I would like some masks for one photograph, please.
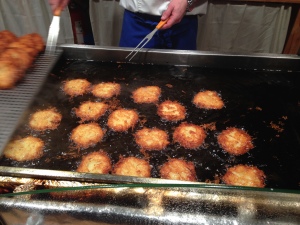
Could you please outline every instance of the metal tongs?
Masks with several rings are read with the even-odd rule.
[[[53,18],[51,23],[50,26],[47,40],[46,47],[46,51],[45,49],[46,54],[53,55],[54,55],[56,49],[57,41],[59,33],[60,27],[60,16],[61,12],[63,9],[62,5],[59,5],[55,10],[53,14]]]
[[[156,32],[163,27],[163,26],[168,20],[168,19],[166,20],[161,20],[157,25],[154,30],[150,33],[136,46],[134,50],[129,53],[125,58],[126,60],[130,55],[129,61],[146,45],[151,39]]]

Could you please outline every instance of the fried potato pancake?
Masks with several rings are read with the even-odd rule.
[[[250,135],[245,131],[241,129],[230,127],[220,133],[217,138],[219,145],[226,151],[230,154],[237,155],[241,155],[247,152],[254,147],[252,143],[252,139]]]
[[[0,60],[0,89],[9,89],[15,86],[16,82],[23,76],[22,71],[15,66],[10,62],[6,60]]]
[[[63,82],[63,91],[68,95],[72,97],[79,96],[79,95],[83,95],[89,92],[91,87],[91,83],[85,79],[71,79],[73,80],[68,80]]]
[[[135,103],[141,104],[142,103],[154,103],[158,102],[159,98],[161,94],[161,89],[157,86],[144,86],[146,87],[141,87],[132,92],[132,97]]]
[[[0,31],[0,53],[2,53],[7,47],[10,43],[14,42],[18,39],[16,35],[13,33],[7,30],[2,30],[4,31]]]
[[[122,108],[123,109],[118,109],[114,111],[109,115],[107,123],[107,126],[114,131],[120,132],[124,132],[128,130],[129,129],[134,127],[138,121],[139,117],[137,112],[134,110],[130,109],[126,109]]]
[[[192,162],[188,162],[184,160],[180,159],[170,159],[170,160],[162,165],[160,169],[160,174],[161,178],[175,180],[193,181],[197,181],[197,178],[194,165]]]
[[[18,68],[23,71],[27,70],[31,65],[33,61],[33,57],[28,54],[27,52],[22,49],[17,48],[15,49],[8,49],[1,54],[1,59],[4,59],[12,62],[12,64],[16,66]]]
[[[170,121],[179,121],[185,119],[186,114],[186,110],[185,107],[178,102],[176,101],[172,101],[168,100],[163,102],[158,106],[157,113],[162,119]]]
[[[83,103],[79,106],[79,107],[75,109],[75,113],[77,117],[79,117],[83,122],[86,121],[95,121],[99,119],[100,117],[104,115],[108,108],[108,105],[102,102],[97,102],[87,101]]]
[[[0,89],[9,89],[14,87],[18,81],[19,81],[24,77],[25,73],[32,65],[36,56],[43,50],[44,46],[44,42],[42,38],[39,34],[31,34],[25,35],[19,38],[15,36],[12,32],[5,30],[0,32],[0,68],[4,67],[0,72]],[[39,40],[38,43],[32,39]],[[38,48],[34,47],[38,45],[40,46]]]
[[[8,41],[12,42],[16,40],[17,40],[17,36],[12,32],[8,30],[4,30],[0,31],[0,40],[4,42],[4,41]]]
[[[29,122],[29,126],[33,129],[37,131],[53,130],[57,128],[60,124],[62,117],[62,116],[55,107],[47,109],[38,111],[31,115]]]
[[[184,122],[179,125],[179,126],[175,128],[173,135],[173,140],[174,142],[178,142],[181,146],[187,149],[194,149],[200,147],[203,143],[206,137],[206,133],[202,127],[197,125]]]
[[[92,87],[92,94],[97,97],[102,98],[103,98],[107,99],[120,94],[121,88],[120,84],[112,82],[104,82],[97,84]]]
[[[106,153],[102,151],[97,151],[99,152],[92,152],[82,157],[82,160],[80,164],[77,169],[77,172],[96,173],[103,174],[107,174],[111,171],[112,167],[110,158],[108,157],[107,153]]]
[[[162,150],[167,147],[167,146],[169,143],[168,138],[168,134],[164,131],[157,128],[144,128],[142,129],[137,131],[134,136],[135,136],[135,140],[136,142],[142,149],[147,150]]]
[[[197,93],[194,97],[192,102],[199,108],[210,109],[221,109],[224,107],[224,103],[220,96],[219,96],[217,92],[208,90],[206,91],[202,91]]]
[[[31,136],[27,136],[27,137],[10,141],[4,150],[3,155],[7,158],[18,161],[25,161],[34,160],[40,158],[43,154],[44,142],[40,139],[36,137]]]
[[[34,57],[38,54],[38,53],[35,48],[31,47],[30,47],[25,43],[18,41],[14,42],[13,42],[8,45],[7,48],[13,51],[16,50],[20,49],[26,53],[28,55],[33,58]]]
[[[222,178],[223,182],[229,185],[243,186],[260,187],[265,187],[265,179],[266,177],[263,171],[254,166],[243,165],[241,164],[233,167],[229,168],[225,174]]]
[[[70,139],[75,143],[77,147],[84,149],[95,145],[102,140],[104,136],[104,132],[100,126],[96,123],[89,123],[87,124],[82,124],[73,129],[73,130],[71,133]]]
[[[150,177],[151,175],[151,167],[149,163],[146,160],[134,157],[129,157],[125,158],[121,158],[115,165],[113,170],[113,174],[120,175],[129,176],[146,177]]]
[[[32,33],[24,35],[19,38],[19,42],[26,44],[27,46],[35,49],[37,51],[35,52],[40,52],[44,50],[45,46],[45,43],[42,37],[37,33]]]

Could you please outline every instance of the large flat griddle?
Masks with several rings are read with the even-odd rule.
[[[163,50],[142,50],[130,64],[123,59],[133,49],[72,45],[62,45],[63,55],[57,55],[49,64],[37,59],[36,64],[43,67],[45,71],[33,70],[42,76],[42,80],[36,83],[23,80],[20,85],[34,86],[37,94],[31,93],[20,110],[16,105],[23,100],[18,87],[11,91],[9,97],[5,99],[6,105],[14,96],[17,119],[4,129],[8,134],[1,133],[4,138],[0,140],[0,147],[3,148],[7,140],[19,136],[36,135],[46,142],[45,155],[37,161],[19,163],[4,158],[0,159],[0,189],[2,193],[15,192],[14,198],[2,198],[0,202],[0,221],[11,221],[12,217],[19,223],[25,223],[27,218],[40,218],[45,223],[55,221],[59,223],[67,220],[73,224],[100,222],[107,224],[232,224],[242,223],[247,224],[297,224],[299,220],[299,194],[300,114],[300,60],[299,56],[255,54],[231,54],[210,52]],[[72,147],[69,137],[71,130],[78,125],[78,119],[71,110],[85,100],[99,100],[89,94],[70,100],[61,90],[63,80],[81,77],[93,83],[108,81],[121,83],[122,89],[120,96],[107,101],[115,106],[138,109],[141,121],[134,130],[121,134],[108,130],[104,141],[94,147],[79,151]],[[132,134],[139,128],[156,126],[169,132],[171,142],[172,131],[179,123],[164,122],[156,115],[156,105],[136,105],[131,98],[131,92],[136,88],[145,85],[159,85],[162,89],[161,102],[168,99],[180,101],[188,109],[185,121],[202,125],[214,125],[216,129],[207,129],[207,137],[204,145],[195,150],[187,150],[172,142],[164,151],[149,151],[144,155],[133,140]],[[120,156],[134,156],[147,158],[153,166],[152,178],[147,178],[81,173],[75,171],[83,155],[101,148],[108,152],[114,165]],[[217,183],[228,167],[239,163],[255,165],[266,172],[266,188],[252,188],[228,186]],[[216,141],[217,133],[231,126],[243,128],[253,137],[254,149],[242,156],[230,156],[222,150]],[[167,180],[159,178],[159,166],[168,159],[177,157],[194,162],[196,166],[198,181],[193,183]],[[55,106],[63,115],[63,120],[57,130],[41,133],[30,130],[28,126],[28,119],[34,111]],[[196,92],[207,89],[214,90],[221,94],[226,106],[223,110],[202,110],[195,107],[190,101]],[[52,197],[47,188],[65,188],[65,192],[54,191],[58,197]],[[102,127],[107,128],[106,123],[109,111],[98,122]],[[0,119],[9,121],[9,114],[1,114]],[[89,188],[96,184],[97,189]],[[21,193],[29,191],[27,196]],[[205,182],[217,182],[213,184]]]
[[[128,63],[123,60],[124,49],[73,48],[72,46],[64,46],[64,54],[48,76],[46,81],[32,104],[24,114],[24,118],[14,135],[16,137],[32,135],[42,138],[46,144],[44,156],[38,160],[27,162],[16,162],[3,157],[0,162],[2,166],[13,168],[47,169],[61,171],[76,171],[83,155],[101,149],[108,153],[114,165],[122,157],[133,156],[146,158],[153,167],[152,172],[152,178],[159,178],[159,167],[170,158],[182,158],[195,164],[199,182],[210,182],[217,183],[228,167],[240,164],[254,165],[263,170],[267,176],[266,183],[267,188],[291,189],[299,190],[299,179],[300,169],[299,165],[300,147],[300,118],[299,109],[300,93],[298,89],[300,85],[299,68],[294,64],[298,57],[291,57],[292,65],[279,70],[278,65],[284,64],[280,61],[290,62],[286,58],[255,56],[205,54],[194,52],[147,52],[141,53],[139,61]],[[85,78],[93,84],[104,82],[116,82],[121,84],[122,93],[106,102],[113,107],[106,114],[97,121],[107,131],[104,140],[95,146],[84,150],[77,150],[69,139],[71,131],[80,124],[74,113],[74,107],[78,107],[83,102],[89,100],[103,100],[88,94],[70,99],[61,89],[63,81],[75,78]],[[159,102],[170,100],[178,101],[186,107],[187,111],[186,122],[215,128],[207,130],[207,137],[203,146],[195,150],[187,150],[172,142],[172,135],[174,128],[182,122],[163,122],[156,112],[157,106],[153,104],[135,104],[131,97],[131,92],[140,86],[156,85],[162,88],[162,95]],[[217,142],[216,136],[227,127],[235,127],[244,129],[253,137],[254,149],[241,156],[232,156],[222,150]],[[148,151],[144,155],[135,143],[133,135],[137,130],[144,127],[157,127],[168,132],[171,143],[164,151]],[[63,114],[63,119],[57,130],[41,133],[32,131],[28,126],[29,117],[35,111],[55,106]],[[139,112],[141,122],[133,129],[124,133],[112,132],[106,125],[108,115],[113,109],[120,107],[135,109]],[[213,90],[219,92],[225,102],[226,107],[220,110],[205,110],[196,108],[191,101],[194,95],[200,90]],[[214,67],[213,61],[218,62]],[[165,59],[160,62],[156,59]]]

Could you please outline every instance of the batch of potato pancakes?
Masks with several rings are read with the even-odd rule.
[[[167,100],[163,102],[159,102],[162,93],[160,86],[142,86],[133,91],[131,97],[136,104],[157,104],[157,115],[164,121],[176,122],[182,121],[180,125],[175,128],[170,140],[168,133],[155,127],[149,128],[145,127],[135,132],[133,138],[142,151],[160,151],[166,148],[171,142],[176,143],[188,150],[199,149],[203,144],[207,135],[203,126],[185,122],[186,108],[180,102]],[[0,31],[0,89],[9,89],[14,87],[22,78],[33,63],[38,54],[44,51],[44,42],[41,36],[35,33],[29,34],[19,37],[8,31]],[[78,172],[121,175],[144,177],[151,177],[151,166],[147,159],[135,157],[121,157],[119,161],[113,165],[109,156],[104,150],[99,150],[82,156],[82,160],[76,171]],[[101,142],[105,135],[105,131],[96,121],[105,114],[109,108],[108,104],[102,101],[84,101],[75,111],[76,116],[82,121],[70,134],[70,142],[80,149],[85,149],[92,147]],[[91,92],[95,97],[106,100],[118,96],[122,90],[121,85],[115,82],[103,82],[96,84],[92,84],[86,79],[67,79],[61,83],[63,92],[72,99]],[[25,161],[36,160],[43,156],[44,142],[39,138],[32,135],[10,140],[4,151],[4,157],[17,161]],[[222,182],[228,185],[260,187],[264,187],[266,177],[263,171],[252,165],[239,164],[228,168],[226,173],[222,177]],[[238,156],[246,153],[254,147],[251,136],[243,129],[229,127],[218,134],[217,141],[221,148],[229,154]],[[167,162],[160,166],[159,173],[161,178],[168,179],[190,181],[197,181],[197,177],[194,163],[180,158],[170,158]],[[39,110],[31,114],[28,124],[31,129],[38,132],[57,129],[62,119],[62,114],[54,107]],[[136,126],[139,120],[139,113],[134,109],[118,108],[111,112],[107,121],[107,127],[114,132],[127,132]],[[205,90],[197,93],[191,100],[196,107],[207,110],[219,110],[224,107],[224,103],[219,93],[211,90]]]

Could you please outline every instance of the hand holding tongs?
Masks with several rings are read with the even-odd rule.
[[[126,60],[130,55],[129,61],[146,45],[151,39],[156,32],[157,31],[162,28],[164,24],[169,20],[167,19],[165,20],[161,20],[157,25],[155,29],[150,33],[137,45],[135,49],[128,54],[125,58]]]

